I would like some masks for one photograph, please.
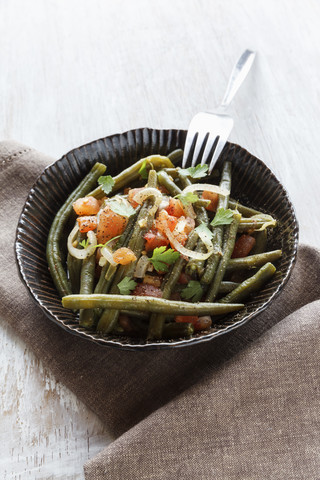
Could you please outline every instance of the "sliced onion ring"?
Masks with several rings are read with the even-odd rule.
[[[250,221],[253,220],[258,221],[263,221],[265,222],[259,229],[255,230],[256,232],[265,230],[266,228],[271,227],[276,227],[277,223],[276,221],[271,215],[267,214],[258,214],[251,217],[250,216]]]
[[[134,277],[143,279],[145,275],[150,263],[150,260],[146,255],[142,255],[139,259],[136,266],[134,273]]]
[[[199,236],[209,251],[206,253],[196,252],[186,248],[179,242],[177,240],[172,233],[169,228],[165,228],[165,233],[170,242],[173,247],[183,255],[197,260],[205,260],[209,258],[212,254],[214,250],[212,243],[208,236],[204,234],[200,233]]]
[[[106,246],[105,246],[101,248],[101,256],[105,258],[111,265],[116,266],[117,266],[117,264],[114,260],[113,258],[113,254],[111,250]]]
[[[79,230],[79,229],[78,225],[76,225],[71,232],[68,237],[67,243],[68,251],[72,256],[78,259],[84,259],[90,256],[94,253],[96,248],[94,247],[97,245],[97,241],[95,233],[92,231],[87,232],[87,236],[89,243],[87,247],[83,249],[79,249],[73,246],[73,243],[77,234]]]
[[[149,212],[151,216],[152,215],[156,212],[159,206],[162,201],[162,196],[161,192],[157,189],[152,187],[147,187],[142,190],[138,192],[134,195],[133,200],[139,204],[142,204],[148,197],[153,196],[155,197],[155,202]]]
[[[222,188],[217,185],[205,184],[193,184],[188,186],[182,191],[186,193],[188,192],[199,191],[209,191],[224,196],[228,196],[230,193],[230,191]]]

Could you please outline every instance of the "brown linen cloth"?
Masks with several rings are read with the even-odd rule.
[[[104,421],[116,440],[99,455],[85,464],[86,480],[119,479],[222,479],[320,479],[320,348],[319,333],[320,291],[320,253],[307,246],[300,247],[296,266],[285,290],[264,313],[243,327],[206,344],[175,350],[144,352],[124,352],[96,345],[69,334],[48,320],[32,301],[19,279],[15,263],[13,248],[8,250],[8,245],[13,245],[16,225],[25,199],[37,176],[52,159],[15,142],[1,142],[0,147],[0,254],[1,258],[0,287],[2,310],[1,318],[9,322],[44,363],[50,366],[57,379],[63,382]]]

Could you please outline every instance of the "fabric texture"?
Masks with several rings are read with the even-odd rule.
[[[8,243],[14,244],[16,225],[28,192],[41,172],[53,159],[15,142],[1,142],[0,147],[0,182],[1,204],[7,207],[0,210],[0,290],[2,305],[2,318],[9,322],[43,362],[50,367],[57,379],[65,384],[105,422],[115,441],[85,466],[86,480],[119,479],[231,479],[317,479],[320,471],[320,401],[319,368],[320,252],[308,246],[300,246],[297,262],[287,286],[268,309],[248,324],[213,341],[180,349],[145,352],[120,351],[95,344],[69,334],[45,317],[29,296],[18,275],[13,248],[8,252]]]

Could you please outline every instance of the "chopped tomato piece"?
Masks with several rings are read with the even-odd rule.
[[[136,260],[137,258],[133,251],[131,249],[124,247],[122,247],[118,249],[113,253],[113,259],[117,264],[126,265]]]
[[[189,316],[177,315],[179,316],[175,316],[175,321],[178,323],[192,323],[192,324],[196,322],[197,321],[199,317],[197,316]]]
[[[77,220],[79,226],[79,230],[81,233],[85,233],[96,229],[97,225],[97,217],[95,216],[80,216],[82,217],[78,217]]]
[[[206,207],[207,210],[212,211],[216,211],[217,209],[218,202],[219,198],[219,195],[216,193],[208,191],[204,191],[202,194],[202,198],[205,199],[210,200],[210,204]]]
[[[145,235],[144,237],[146,241],[145,246],[146,251],[151,251],[158,247],[164,246],[168,246],[169,242],[165,235],[161,232],[159,230],[153,229],[154,230],[149,230]]]
[[[184,272],[183,271],[180,275],[179,280],[178,278],[178,283],[183,285],[187,285],[191,279],[191,277]]]
[[[183,216],[179,218],[176,226],[172,233],[176,240],[184,246],[187,240],[189,233],[194,229],[195,225],[195,224],[194,220],[189,217],[186,218]],[[175,248],[173,244],[171,248]]]
[[[171,215],[178,218],[185,215],[182,202],[178,199],[170,198],[169,203],[169,204],[165,209],[169,215]]]
[[[152,285],[145,284],[141,283],[143,284],[138,284],[135,288],[132,293],[133,295],[142,296],[150,296],[160,298],[162,298],[162,290],[159,288]]]
[[[95,198],[91,196],[80,198],[73,203],[73,207],[76,214],[81,216],[84,215],[93,215],[97,214],[100,208],[100,202]]]
[[[138,188],[130,189],[128,192],[128,200],[132,207],[135,208],[139,205],[136,201],[133,200],[133,198],[136,194],[144,189],[144,187],[140,187],[142,188]]]
[[[190,323],[194,326],[194,330],[197,331],[205,330],[210,328],[212,324],[212,321],[210,316],[205,316],[201,317],[195,316],[176,316],[174,320],[178,323]]]
[[[122,216],[112,211],[108,205],[100,212],[99,221],[97,228],[97,239],[98,243],[103,243],[103,244],[112,238],[121,234],[124,230],[126,226],[128,221],[128,217]]]
[[[248,256],[248,255],[252,249],[256,242],[255,238],[250,235],[246,234],[244,234],[239,237],[235,243],[234,249],[231,258],[242,258]]]
[[[175,228],[178,222],[177,218],[168,214],[166,210],[161,210],[158,215],[154,223],[155,227],[164,234],[166,228],[168,228],[172,232]]]

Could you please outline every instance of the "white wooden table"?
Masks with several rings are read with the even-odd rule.
[[[144,126],[159,128],[187,128],[189,120],[199,111],[212,108],[221,100],[233,63],[246,47],[256,50],[258,55],[253,69],[230,108],[236,124],[229,140],[238,143],[265,161],[286,187],[295,206],[300,224],[300,241],[319,246],[320,223],[319,219],[320,135],[320,38],[319,29],[320,3],[316,0],[161,0],[124,0],[120,1],[104,0],[12,0],[8,2],[1,0],[0,5],[1,46],[0,51],[0,139],[17,139],[56,158],[74,147],[106,135]],[[63,385],[59,383],[6,324],[0,322],[1,397],[0,440],[0,479],[59,479],[78,480],[83,478],[82,465],[112,440],[105,425]]]

